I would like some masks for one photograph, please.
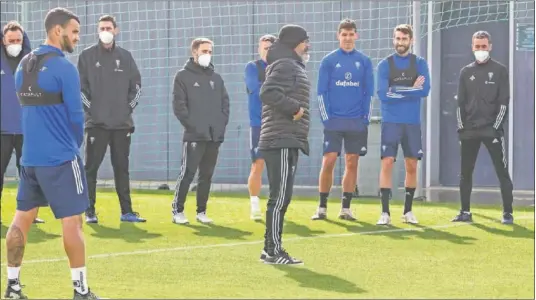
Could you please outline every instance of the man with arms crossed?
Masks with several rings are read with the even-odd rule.
[[[50,205],[55,217],[62,220],[63,243],[70,264],[74,291],[74,299],[98,299],[89,289],[87,282],[84,235],[82,229],[82,214],[89,205],[86,181],[79,150],[83,142],[84,123],[79,76],[75,66],[66,59],[64,51],[72,53],[79,38],[80,26],[78,17],[71,12],[62,8],[52,9],[46,16],[44,24],[47,34],[45,43],[23,58],[15,74],[15,82],[18,96],[23,112],[22,124],[24,139],[20,181],[17,198],[17,209],[12,223],[6,237],[8,282],[4,298],[13,299],[26,298],[22,293],[19,276],[28,233],[39,207]]]
[[[184,128],[183,139],[182,159],[180,171],[176,186],[172,205],[173,223],[180,224],[185,224],[189,222],[184,213],[184,206],[189,189],[196,172],[199,170],[197,190],[197,211],[196,220],[202,223],[213,223],[206,213],[212,178],[217,162],[220,147],[224,139],[230,112],[229,97],[222,77],[214,71],[214,66],[211,62],[213,51],[213,42],[206,38],[197,38],[192,41],[191,48],[192,57],[187,61],[184,67],[175,75],[173,91],[173,107],[174,113]]]
[[[86,212],[86,223],[99,223],[95,212],[97,176],[98,170],[104,158],[108,145],[110,145],[111,161],[114,174],[115,188],[119,199],[121,210],[120,220],[124,222],[146,222],[132,207],[132,201],[130,193],[129,160],[131,137],[134,131],[134,126],[132,114],[137,105],[141,92],[141,76],[134,59],[129,51],[116,44],[114,38],[118,31],[115,18],[109,15],[103,15],[98,21],[99,40],[96,44],[85,49],[79,54],[78,67],[81,83],[81,93],[84,106],[86,123],[85,160],[85,169],[87,176],[89,191],[90,204]]]
[[[461,147],[461,171],[460,182],[461,212],[451,221],[458,222],[472,222],[472,215],[470,211],[470,198],[472,190],[472,176],[481,144],[485,145],[491,157],[500,185],[503,204],[503,211],[502,224],[513,224],[513,184],[508,169],[505,146],[503,125],[508,111],[510,96],[509,75],[506,67],[490,57],[489,53],[492,49],[491,36],[487,31],[477,31],[472,38],[472,48],[475,58],[474,62],[461,69],[459,80],[459,84],[457,96],[458,106],[457,112],[458,130]]]
[[[20,104],[17,98],[14,77],[17,67],[23,57],[31,51],[31,45],[28,37],[19,23],[15,21],[10,21],[4,26],[0,36],[2,42],[0,45],[0,87],[1,106],[0,110],[1,114],[0,123],[1,137],[0,178],[0,200],[2,196],[5,173],[11,159],[14,149],[17,171],[20,177],[20,162],[22,151],[23,138],[21,124],[22,113]],[[33,223],[45,223],[42,219],[36,218]]]
[[[250,123],[250,148],[252,163],[250,174],[248,180],[248,188],[250,196],[251,210],[251,218],[257,220],[261,220],[261,214],[259,198],[262,182],[262,174],[264,166],[264,160],[261,156],[258,146],[260,136],[261,124],[261,116],[262,104],[259,95],[260,89],[265,79],[265,70],[267,65],[266,60],[266,55],[269,48],[276,39],[274,35],[264,35],[259,40],[258,51],[260,59],[247,63],[245,70],[245,80],[248,96],[248,103]]]
[[[333,181],[333,175],[336,161],[341,152],[343,143],[345,152],[345,170],[342,185],[343,190],[342,207],[338,218],[349,220],[356,220],[350,209],[350,205],[357,180],[358,161],[360,156],[366,155],[371,98],[374,92],[374,79],[372,62],[366,55],[355,49],[355,42],[357,38],[357,26],[354,20],[346,19],[340,22],[338,29],[338,36],[340,48],[326,55],[321,62],[318,79],[318,101],[320,114],[324,127],[324,155],[319,180],[320,203],[316,213],[312,216],[313,220],[325,219],[329,194]]]
[[[266,218],[265,244],[260,259],[266,263],[273,264],[303,264],[301,260],[292,257],[282,248],[282,233],[285,214],[292,197],[295,176],[299,153],[309,154],[308,134],[309,130],[309,107],[310,85],[307,75],[305,65],[308,60],[309,40],[306,30],[298,25],[285,25],[280,30],[278,39],[268,51],[267,58],[268,67],[266,71],[266,80],[261,89],[260,96],[262,103],[262,121],[259,147],[266,162],[270,191],[267,205]]]
[[[429,69],[426,61],[422,58],[410,53],[410,47],[413,42],[413,31],[411,25],[403,24],[397,26],[394,30],[393,44],[396,52],[384,59],[378,64],[377,73],[378,96],[381,102],[382,123],[381,136],[381,156],[380,187],[382,212],[377,225],[387,225],[391,223],[389,204],[391,194],[393,166],[397,155],[399,144],[403,150],[405,158],[405,199],[404,210],[402,218],[404,222],[415,224],[419,223],[412,211],[412,204],[417,182],[417,165],[423,154],[421,136],[421,99],[428,96],[430,89]]]

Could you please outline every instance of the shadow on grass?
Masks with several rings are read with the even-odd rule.
[[[310,229],[310,228],[304,225],[298,224],[294,222],[290,221],[285,221],[284,223],[283,230],[283,234],[293,234],[302,237],[312,237],[316,235],[323,234],[325,234],[325,231],[319,230]]]
[[[402,228],[394,226],[381,226],[369,223],[359,221],[351,222],[352,223],[338,221],[327,219],[325,222],[343,227],[348,231],[353,233],[367,235],[384,236],[398,240],[402,240],[414,237],[429,240],[442,240],[457,244],[470,244],[477,239],[471,237],[458,235],[428,227],[420,225],[413,225],[413,228]]]
[[[328,274],[323,274],[315,272],[303,266],[273,265],[273,267],[286,273],[285,276],[299,283],[300,287],[320,290],[348,294],[353,294],[364,293],[365,291],[352,282],[336,276]]]
[[[30,230],[28,234],[27,241],[28,244],[35,244],[45,242],[49,240],[58,238],[62,237],[61,235],[57,234],[49,233],[45,231],[42,230],[37,224],[33,224],[30,228]],[[9,228],[7,224],[1,223],[0,226],[0,233],[1,237],[5,239],[7,232]]]
[[[245,240],[245,236],[250,236],[254,233],[248,231],[244,231],[239,229],[213,224],[201,225],[188,224],[184,225],[197,231],[193,233],[198,236],[209,237],[215,237],[222,238],[230,240]]]
[[[473,222],[474,222],[471,226],[475,227],[492,234],[500,235],[511,238],[525,238],[535,240],[535,231],[527,228],[514,223],[510,225],[505,224],[501,224],[502,228],[490,227],[484,224],[478,222],[475,217],[484,219],[488,222],[490,221],[498,223],[502,220],[487,216],[477,213],[473,213]]]
[[[91,237],[92,236],[105,239],[114,239],[123,240],[129,243],[140,243],[145,242],[145,240],[157,238],[161,236],[161,234],[148,232],[147,230],[139,227],[134,223],[121,222],[119,228],[114,228],[108,227],[98,224],[86,224],[96,232],[91,233]]]

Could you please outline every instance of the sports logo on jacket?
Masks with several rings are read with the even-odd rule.
[[[488,75],[489,81],[485,81],[485,84],[495,84],[495,82],[493,81],[491,81],[493,77],[494,73],[492,72],[488,72]]]
[[[122,68],[121,70],[120,67],[120,60],[116,60],[115,63],[116,61],[116,67],[114,71],[117,72],[123,72]]]
[[[212,81],[210,81],[210,85],[213,90],[214,88],[214,82]]]
[[[358,81],[351,81],[352,79],[352,73],[350,72],[346,72],[344,75],[345,80],[337,80],[336,82],[336,86],[349,87],[358,87],[360,86],[360,82]]]

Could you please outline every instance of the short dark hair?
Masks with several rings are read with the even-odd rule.
[[[19,30],[22,34],[24,32],[22,27],[19,22],[12,20],[14,21],[9,21],[3,28],[3,32],[4,36],[8,31],[15,31]]]
[[[412,39],[413,37],[413,30],[411,25],[409,24],[399,24],[401,25],[397,25],[394,30],[394,33],[398,31],[403,33],[404,34],[409,35],[409,38]]]
[[[191,46],[191,50],[197,50],[201,44],[210,43],[211,45],[215,45],[214,44],[210,39],[201,37],[202,38],[196,38],[192,41]]]
[[[59,7],[53,9],[48,12],[45,18],[45,27],[47,34],[54,26],[59,25],[64,28],[65,28],[68,22],[72,19],[76,20],[80,25],[80,21],[78,16],[72,12],[64,8]]]
[[[348,18],[346,18],[339,23],[338,30],[339,34],[343,29],[346,30],[351,30],[353,29],[356,33],[357,31],[357,25],[355,21]]]
[[[491,35],[486,31],[478,31],[474,33],[472,37],[474,39],[487,39],[490,44],[491,44]]]
[[[100,17],[98,21],[99,23],[102,22],[110,22],[113,24],[114,30],[117,26],[117,25],[115,17],[114,17],[110,15],[104,15]]]
[[[264,35],[260,37],[259,42],[270,41],[268,42],[274,43],[276,41],[276,37],[274,35],[270,34],[265,34],[267,35]]]

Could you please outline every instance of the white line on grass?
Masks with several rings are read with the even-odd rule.
[[[186,246],[171,248],[167,248],[143,250],[125,252],[107,253],[93,255],[89,255],[87,258],[92,259],[107,258],[125,256],[149,254],[155,253],[183,251],[201,249],[208,249],[228,247],[232,247],[249,245],[260,244],[264,243],[264,240],[258,240],[256,241],[251,241],[231,243],[212,244],[206,245],[190,246]],[[360,235],[369,235],[385,233],[410,232],[413,231],[424,231],[432,229],[440,229],[456,227],[474,224],[472,223],[452,223],[448,224],[425,227],[416,227],[378,230],[370,231],[328,234],[319,235],[308,237],[295,237],[283,239],[283,242],[288,242],[304,240],[309,240],[323,238],[327,238],[346,237]],[[23,261],[23,264],[30,264],[49,263],[67,261],[66,256],[61,258],[40,259]],[[534,216],[523,216],[515,218],[518,220],[534,219]],[[475,224],[494,223],[498,221],[483,221]],[[6,263],[2,263],[2,267],[6,266]]]

